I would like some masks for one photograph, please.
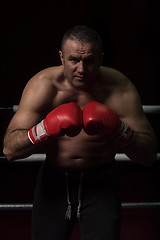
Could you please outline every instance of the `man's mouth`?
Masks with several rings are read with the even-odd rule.
[[[85,77],[83,76],[75,76],[73,77],[79,81],[84,81],[85,79]]]

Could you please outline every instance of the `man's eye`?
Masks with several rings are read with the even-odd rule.
[[[75,58],[71,58],[70,61],[74,63],[77,63],[79,61]]]
[[[89,65],[94,63],[94,59],[90,58],[92,59],[87,59],[83,62],[87,65]]]
[[[92,60],[90,59],[88,59],[83,62],[87,65],[88,65],[92,63]]]

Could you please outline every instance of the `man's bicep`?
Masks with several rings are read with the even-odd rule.
[[[139,95],[137,91],[134,87],[131,86],[130,91],[129,91],[122,95],[122,98],[117,101],[119,104],[117,110],[118,108],[118,114],[121,120],[128,124],[135,132],[145,133],[149,133],[152,132],[152,128],[143,110],[141,100]]]
[[[42,117],[39,113],[35,111],[31,111],[31,110],[29,111],[24,109],[22,110],[23,109],[18,109],[18,110],[13,117],[8,127],[8,131],[11,132],[17,130],[22,130],[20,129],[27,130],[28,130],[33,126],[39,122],[42,118]]]
[[[127,123],[135,132],[147,134],[152,134],[152,128],[149,121],[148,120],[143,110],[139,96],[135,96],[135,98],[129,99],[127,104],[126,109],[124,112],[124,114],[121,118],[121,120]]]
[[[9,130],[12,131],[20,129],[24,129],[28,130],[29,129],[36,124],[42,119],[41,113],[39,113],[43,111],[41,109],[38,105],[38,104],[36,105],[35,101],[34,101],[31,99],[24,99],[24,97],[22,97],[17,111],[13,117],[8,127]]]
[[[52,89],[49,82],[44,79],[39,81],[40,80],[36,78],[32,78],[27,84],[22,94],[22,96],[20,102],[19,107],[16,113],[12,119],[9,125],[9,129],[13,130],[17,128],[22,129],[29,129],[36,124],[42,120],[45,116],[49,105],[54,94],[53,93],[51,89]]]

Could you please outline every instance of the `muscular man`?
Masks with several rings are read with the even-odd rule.
[[[84,26],[76,26],[66,32],[62,40],[62,45],[59,53],[62,65],[45,69],[34,76],[28,83],[24,89],[18,110],[9,124],[4,140],[4,153],[9,161],[28,156],[36,152],[43,145],[46,150],[46,159],[39,173],[35,194],[33,213],[33,240],[52,239],[58,240],[69,239],[69,237],[78,216],[81,235],[82,240],[116,240],[120,238],[121,203],[118,176],[116,171],[114,158],[118,148],[126,154],[132,161],[147,166],[151,166],[156,158],[156,152],[157,144],[155,135],[143,112],[139,95],[131,81],[117,70],[102,66],[103,51],[100,37],[94,30]]]

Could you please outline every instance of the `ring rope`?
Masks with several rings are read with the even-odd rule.
[[[122,203],[122,209],[147,209],[160,208],[160,202],[125,202],[127,203]],[[28,210],[32,210],[33,206],[33,204],[29,203],[25,204],[21,204],[16,203],[12,204],[0,204],[0,210],[7,211],[5,210],[12,211],[19,211]]]
[[[14,162],[41,162],[45,161],[46,157],[46,154],[32,154],[31,156],[21,159],[14,160]],[[125,155],[126,154],[121,153],[117,153],[115,157],[116,162],[131,162],[130,158]],[[0,161],[2,162],[6,161],[6,160],[5,156],[0,156]],[[160,153],[157,153],[157,161],[160,161]]]
[[[145,113],[150,114],[156,114],[160,113],[160,105],[143,105],[142,107]],[[0,107],[0,111],[13,111],[14,114],[17,110],[19,106],[20,105],[14,105],[10,107]]]
[[[122,203],[122,208],[125,209],[146,209],[153,208],[151,209],[156,208],[160,208],[160,202],[130,202],[126,203]]]

